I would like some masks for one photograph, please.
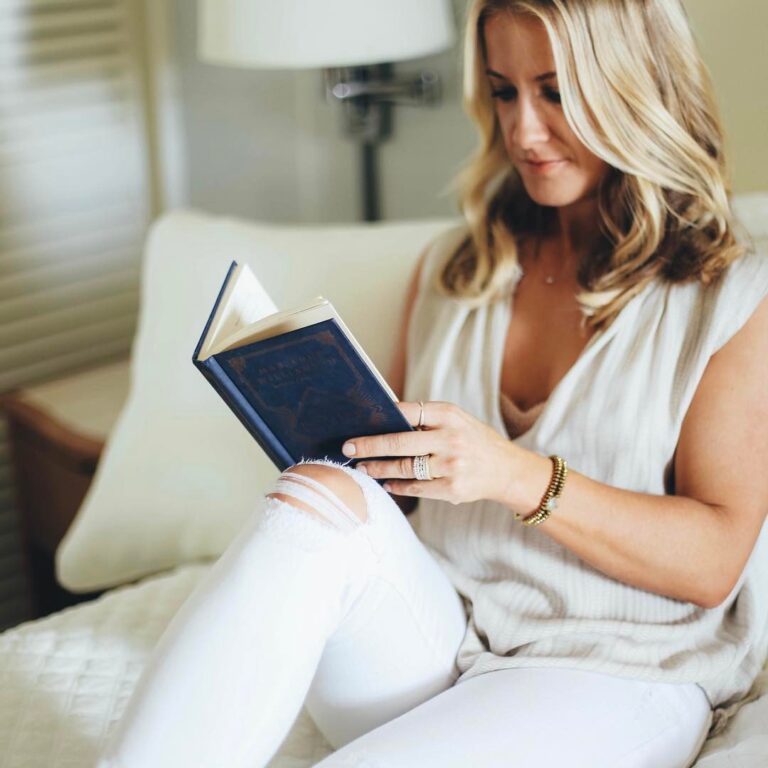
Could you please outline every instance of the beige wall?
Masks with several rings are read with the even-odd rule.
[[[740,192],[760,190],[768,190],[768,37],[768,2],[764,0],[684,0],[704,57],[712,74],[726,130],[728,151],[730,156],[734,189]]]
[[[355,145],[341,135],[338,105],[324,102],[319,71],[283,72],[231,69],[200,64],[195,52],[195,5],[191,0],[172,0],[178,43],[178,60],[181,77],[190,203],[211,211],[275,221],[336,222],[355,220],[358,215],[358,158]],[[768,45],[768,0],[684,0],[714,79],[728,137],[735,191],[768,190]],[[477,134],[461,108],[459,45],[427,60],[398,64],[398,71],[411,71],[426,66],[440,73],[444,87],[444,102],[436,109],[398,108],[395,117],[395,135],[381,149],[381,174],[384,219],[407,219],[456,214],[455,196],[439,194],[474,148]],[[457,16],[462,17],[467,0],[454,0]]]

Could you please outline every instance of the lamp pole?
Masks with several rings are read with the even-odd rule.
[[[363,141],[360,148],[361,152],[361,181],[362,203],[362,221],[371,222],[378,221],[382,218],[380,200],[380,187],[378,161],[379,159],[378,144],[371,142]]]
[[[393,108],[394,104],[434,106],[439,103],[441,96],[440,82],[437,75],[425,70],[415,75],[395,76],[393,65],[386,63],[354,67],[325,69],[326,94],[329,100],[338,100],[344,105],[343,114],[345,134],[360,142],[362,220],[367,221],[377,221],[381,219],[379,168],[379,150],[381,143],[391,136],[393,131]]]

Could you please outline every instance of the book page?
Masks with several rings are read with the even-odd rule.
[[[277,307],[247,265],[238,265],[218,308],[217,312],[200,353],[199,358],[203,360],[221,349],[227,339],[237,333],[243,328],[276,313]]]
[[[240,329],[235,333],[223,339],[213,353],[229,350],[306,327],[336,317],[336,313],[329,301],[321,297],[316,297],[307,304],[291,310],[285,310],[274,314]]]
[[[345,335],[365,365],[373,374],[394,402],[399,402],[394,392],[342,320],[330,301],[319,295],[302,306],[288,310],[278,311],[268,295],[247,265],[238,265],[231,277],[198,357],[202,361],[215,354],[252,344],[329,320],[333,320]]]

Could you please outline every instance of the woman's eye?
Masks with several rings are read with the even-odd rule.
[[[501,100],[502,101],[509,101],[515,97],[516,93],[515,89],[511,88],[502,88],[500,89],[492,90],[491,93],[492,98]]]
[[[517,92],[515,88],[509,87],[492,89],[491,94],[492,98],[500,100],[504,102],[508,102],[516,98]],[[561,96],[559,90],[548,88],[542,92],[545,98],[552,103],[561,104]]]

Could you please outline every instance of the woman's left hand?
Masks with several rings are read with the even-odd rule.
[[[453,403],[431,401],[424,403],[424,426],[421,430],[360,437],[349,440],[343,446],[354,445],[354,453],[344,452],[349,458],[362,459],[355,467],[376,479],[388,479],[385,489],[394,494],[445,500],[455,504],[485,499],[503,499],[513,478],[515,454],[521,450],[506,438]],[[413,457],[428,454],[431,480],[415,480]],[[419,402],[399,402],[398,405],[410,424],[417,427],[420,413]],[[394,458],[370,460],[375,457],[398,457]]]

